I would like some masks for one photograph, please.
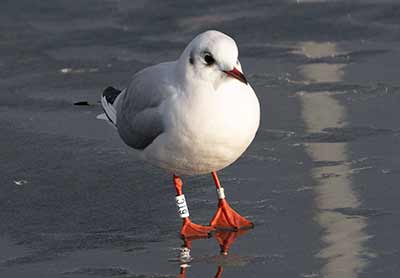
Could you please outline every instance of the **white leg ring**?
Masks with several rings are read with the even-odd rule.
[[[221,187],[217,189],[218,198],[221,199],[225,199],[225,196],[224,189],[225,188]]]
[[[186,197],[182,194],[183,195],[176,196],[176,198],[175,198],[178,211],[180,218],[185,218],[189,217],[189,211],[185,198]]]

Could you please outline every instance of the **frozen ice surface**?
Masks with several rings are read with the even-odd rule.
[[[0,277],[24,277],[137,277],[214,277],[217,273],[222,277],[398,277],[400,221],[399,223],[400,125],[400,77],[400,3],[396,1],[225,1],[131,1],[127,0],[47,1],[3,1],[0,5],[0,182]],[[238,43],[243,67],[262,104],[261,127],[253,144],[241,159],[220,174],[232,206],[255,222],[256,228],[236,238],[227,257],[221,256],[219,243],[215,237],[192,242],[190,267],[183,269],[175,251],[184,244],[178,237],[180,222],[176,216],[171,178],[162,171],[138,161],[108,125],[95,118],[102,112],[98,102],[101,91],[108,86],[123,87],[135,72],[148,65],[176,58],[190,39],[205,29],[218,29],[234,37]],[[194,221],[207,224],[216,209],[216,195],[210,176],[184,178],[185,191]]]

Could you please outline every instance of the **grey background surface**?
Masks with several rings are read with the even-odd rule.
[[[208,29],[217,29],[234,37],[238,44],[243,67],[260,100],[262,108],[261,127],[254,142],[242,158],[220,173],[231,205],[256,223],[255,229],[238,238],[227,257],[221,257],[216,239],[193,241],[191,266],[185,277],[214,277],[219,265],[224,267],[223,277],[398,277],[400,256],[398,236],[400,232],[399,210],[400,142],[400,86],[399,82],[400,54],[400,1],[198,1],[58,0],[48,1],[6,0],[0,5],[0,277],[179,277],[180,265],[177,255],[182,242],[178,236],[180,221],[176,215],[171,177],[162,171],[138,161],[107,124],[95,118],[101,111],[98,101],[101,92],[108,84],[122,88],[136,71],[148,65],[176,58],[191,39],[198,33]],[[216,209],[216,196],[211,176],[185,177],[185,191],[194,221],[207,224]],[[89,101],[90,106],[73,106],[76,101]]]

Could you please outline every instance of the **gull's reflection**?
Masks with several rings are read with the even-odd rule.
[[[366,262],[362,257],[365,252],[363,245],[368,238],[364,230],[367,224],[367,219],[361,216],[357,217],[349,217],[338,212],[337,209],[344,208],[359,208],[360,202],[352,187],[351,170],[349,164],[344,162],[349,160],[348,153],[348,144],[341,142],[319,142],[307,144],[307,151],[314,161],[336,162],[327,166],[313,168],[312,175],[317,185],[315,186],[317,210],[316,220],[324,229],[323,241],[327,244],[320,252],[318,256],[327,260],[322,270],[323,277],[347,277],[351,278],[358,277],[358,273],[365,267]],[[312,91],[299,94],[302,106],[302,117],[305,123],[307,132],[322,132],[323,128],[331,127],[340,128],[346,126],[347,111],[334,96],[339,92],[329,91]],[[314,83],[331,82],[340,82],[344,77],[346,64],[318,63],[305,64],[298,69],[305,81]],[[300,44],[297,52],[309,58],[316,58],[333,57],[338,54],[337,45],[333,43],[322,43],[308,42]]]
[[[231,231],[217,231],[213,236],[213,237],[219,245],[220,249],[220,254],[223,256],[228,256],[230,248],[239,236],[246,234],[250,230],[240,230],[235,232]],[[180,272],[180,278],[186,278],[186,274],[191,262],[193,259],[191,256],[192,245],[192,241],[197,240],[205,240],[203,239],[195,239],[191,240],[183,240],[183,245],[179,250]],[[223,266],[219,263],[216,270],[215,278],[221,278],[223,273]]]

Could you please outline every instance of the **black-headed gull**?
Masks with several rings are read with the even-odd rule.
[[[228,229],[239,229],[253,227],[252,223],[233,210],[226,201],[223,187],[221,187],[216,171],[225,168],[239,158],[252,141],[259,126],[260,112],[260,105],[255,93],[244,76],[238,57],[238,49],[234,39],[218,31],[207,31],[198,35],[191,41],[177,60],[148,67],[135,74],[129,86],[123,92],[110,87],[105,90],[101,100],[104,111],[108,119],[117,129],[122,140],[136,151],[144,160],[173,174],[173,181],[177,192],[176,201],[179,214],[183,221],[181,236],[185,238],[196,237],[204,237],[217,228]],[[219,207],[209,226],[197,225],[190,221],[189,212],[182,189],[181,174],[196,175],[211,173],[216,186],[219,200]]]

